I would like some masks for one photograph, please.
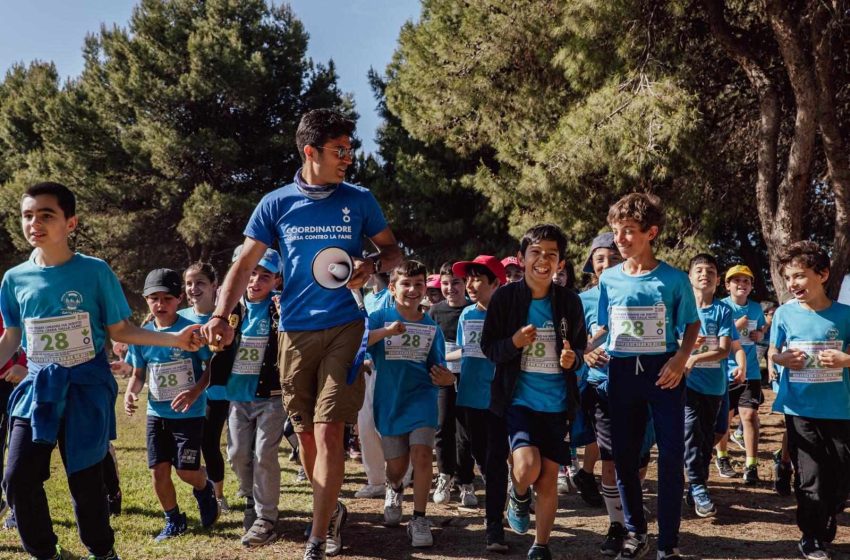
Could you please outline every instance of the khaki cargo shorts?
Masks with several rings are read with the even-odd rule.
[[[365,321],[359,319],[346,324],[319,331],[301,331],[283,332],[279,334],[279,362],[284,406],[296,432],[313,432],[313,423],[331,423],[336,422],[355,423],[365,395],[365,382],[362,370],[351,385],[347,384],[346,378],[359,349],[365,328]]]

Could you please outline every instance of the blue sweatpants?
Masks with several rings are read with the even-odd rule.
[[[652,415],[658,449],[658,550],[666,550],[677,546],[681,517],[681,501],[684,489],[683,479],[685,379],[674,389],[662,389],[655,385],[662,367],[673,353],[659,355],[646,355],[638,357],[612,357],[609,363],[609,376],[608,391],[611,419],[612,445],[619,490],[624,512],[626,528],[634,533],[647,533],[647,523],[642,504],[642,493],[639,475],[641,448],[643,444],[648,415]]]

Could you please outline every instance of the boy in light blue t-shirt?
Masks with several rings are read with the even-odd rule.
[[[690,260],[689,276],[696,302],[700,320],[700,335],[686,365],[687,381],[685,412],[685,469],[688,481],[687,498],[699,517],[709,517],[715,515],[716,509],[707,489],[708,473],[714,440],[715,421],[726,389],[726,359],[731,349],[734,326],[728,306],[713,297],[719,283],[718,266],[715,257],[707,254],[698,254]]]
[[[486,495],[486,547],[488,551],[504,552],[508,549],[504,539],[503,515],[508,479],[507,459],[508,455],[507,434],[502,421],[489,410],[491,385],[495,374],[495,364],[485,357],[480,346],[480,340],[490,300],[495,290],[507,282],[505,271],[500,261],[495,256],[481,255],[470,261],[457,262],[452,267],[453,274],[465,279],[467,294],[474,303],[462,311],[458,321],[456,341],[459,347],[448,359],[460,359],[460,374],[457,387],[456,411],[457,429],[458,469],[462,506],[475,507],[479,504],[474,494],[473,479],[474,462],[478,463],[485,477]]]
[[[395,307],[376,310],[369,317],[369,352],[375,364],[376,374],[373,409],[376,428],[381,435],[386,467],[387,488],[385,497],[384,518],[386,526],[397,526],[402,518],[403,478],[410,463],[414,466],[414,512],[407,529],[413,547],[427,547],[433,544],[430,522],[425,516],[433,469],[432,457],[437,420],[437,387],[453,384],[456,378],[445,366],[445,344],[442,333],[434,320],[422,312],[420,305],[426,289],[426,270],[424,265],[416,261],[406,261],[393,269],[390,280],[390,289],[395,301]]]
[[[622,264],[604,271],[601,276],[598,315],[599,328],[607,334],[606,351],[610,357],[608,391],[612,424],[612,448],[628,536],[624,540],[618,558],[640,558],[647,552],[647,522],[643,507],[639,473],[641,453],[649,405],[659,448],[658,463],[659,480],[658,505],[658,559],[679,558],[678,543],[683,487],[685,367],[699,332],[699,319],[692,290],[686,274],[655,258],[652,243],[657,238],[664,223],[663,210],[656,196],[634,192],[622,198],[609,209],[608,222],[614,233],[615,242],[625,260]],[[677,332],[683,332],[681,348],[677,338]]]
[[[229,461],[239,481],[239,495],[246,498],[246,525],[251,522],[241,540],[244,547],[256,547],[273,542],[280,534],[277,528],[280,487],[280,466],[278,458],[278,448],[283,435],[286,416],[282,403],[277,360],[277,315],[272,293],[280,282],[280,257],[276,250],[267,249],[251,276],[245,295],[239,306],[239,340],[232,357],[226,388],[226,397],[231,403],[228,424],[227,448]]]
[[[208,480],[206,470],[201,467],[201,450],[206,401],[204,393],[209,381],[209,371],[204,371],[203,362],[209,359],[210,353],[206,346],[192,353],[178,348],[131,345],[126,359],[134,369],[125,394],[124,407],[127,415],[133,415],[137,409],[137,401],[147,379],[149,389],[147,408],[147,445],[148,465],[152,472],[154,488],[165,513],[166,524],[155,540],[159,542],[178,536],[187,530],[187,516],[180,512],[171,478],[172,465],[176,470],[179,478],[193,487],[193,492],[198,504],[202,527],[210,527],[217,519],[220,512],[212,481]],[[177,332],[194,323],[176,313],[182,297],[181,275],[170,269],[154,269],[146,278],[143,293],[153,319],[142,328],[158,332]]]
[[[50,475],[51,454],[58,443],[62,452],[81,541],[95,560],[117,560],[104,487],[102,464],[111,440],[116,438],[115,405],[117,386],[104,351],[106,339],[129,344],[146,344],[195,350],[202,344],[195,325],[176,333],[158,333],[138,328],[129,321],[131,312],[117,278],[105,261],[71,251],[67,240],[78,224],[75,195],[64,185],[45,181],[28,187],[21,199],[21,220],[24,237],[34,249],[27,261],[6,271],[0,290],[0,308],[6,328],[0,339],[0,363],[6,363],[19,348],[26,350],[28,374],[13,390],[9,401],[10,433],[4,484],[24,550],[35,559],[68,558],[53,530],[44,483]]]
[[[829,558],[826,545],[835,539],[837,527],[837,516],[844,508],[850,488],[850,355],[846,352],[850,341],[850,307],[831,300],[824,289],[830,273],[830,261],[825,251],[814,242],[802,241],[790,245],[779,256],[780,270],[793,299],[778,308],[774,316],[771,330],[769,354],[776,365],[780,366],[779,388],[772,410],[784,414],[790,452],[796,475],[797,524],[803,534],[797,547],[804,557],[811,559]]]
[[[753,288],[754,275],[746,265],[737,265],[730,268],[725,275],[726,287],[731,295],[721,301],[731,308],[733,319],[740,336],[740,343],[747,355],[746,378],[743,383],[729,378],[729,424],[736,414],[740,416],[743,432],[743,439],[736,439],[737,443],[743,447],[746,453],[744,483],[750,485],[759,484],[757,452],[760,426],[759,419],[759,408],[764,400],[761,384],[761,373],[759,362],[757,345],[764,338],[765,318],[761,306],[748,298]],[[727,457],[728,434],[718,443],[718,458]],[[729,372],[736,366],[734,355],[726,359]]]

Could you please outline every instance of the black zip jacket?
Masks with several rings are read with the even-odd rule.
[[[268,340],[258,381],[255,397],[260,398],[280,397],[282,393],[278,365],[278,327],[279,315],[275,305],[272,301],[269,308],[270,328]],[[238,316],[238,324],[234,327],[235,335],[232,343],[220,352],[214,353],[209,363],[210,373],[210,385],[226,385],[232,370],[241,339],[241,325],[247,314],[247,308],[244,301],[240,301],[232,313]]]
[[[525,280],[502,286],[495,291],[488,307],[480,342],[482,352],[496,365],[495,376],[491,385],[491,398],[490,411],[499,416],[503,416],[505,410],[511,402],[520,372],[522,350],[513,344],[512,338],[516,331],[528,324],[528,313],[532,299],[532,293]],[[584,362],[583,353],[587,343],[587,335],[582,304],[578,295],[571,290],[553,283],[549,293],[556,336],[556,352],[559,357],[564,346],[563,341],[565,337],[576,354],[576,361],[570,370],[562,370],[567,382],[568,417],[572,420],[578,408],[579,398],[576,372]]]

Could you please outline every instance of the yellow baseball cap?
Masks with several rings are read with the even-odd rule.
[[[726,281],[730,280],[733,276],[740,275],[744,275],[754,279],[754,275],[749,267],[745,265],[735,265],[728,270],[725,276]]]

